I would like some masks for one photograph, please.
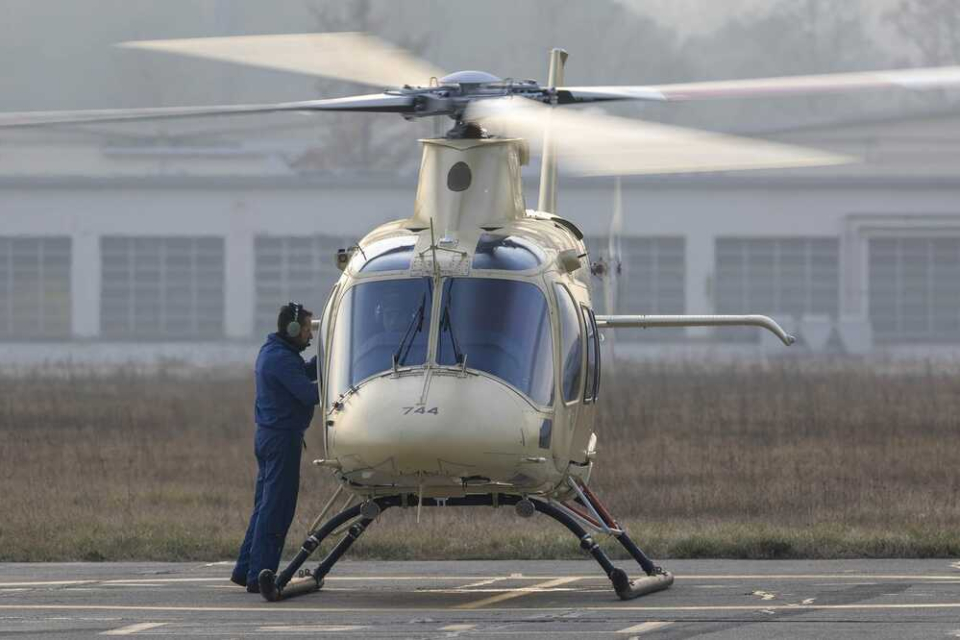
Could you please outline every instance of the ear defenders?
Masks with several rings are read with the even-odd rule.
[[[292,311],[293,317],[291,321],[287,324],[286,331],[287,337],[292,338],[299,336],[302,328],[299,320],[301,316],[303,308],[302,304],[292,301],[288,303],[288,308]]]

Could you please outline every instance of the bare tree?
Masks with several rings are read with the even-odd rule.
[[[886,66],[888,58],[866,30],[866,8],[857,0],[841,3],[824,0],[779,0],[761,12],[733,17],[721,29],[689,39],[687,48],[705,79],[813,74],[861,70]],[[870,107],[860,97],[817,96],[808,98],[770,99],[731,102],[727,104],[698,105],[691,108],[692,119],[708,122],[723,128],[741,129],[781,127],[852,115]]]
[[[415,139],[424,133],[424,129],[403,121],[399,116],[387,116],[379,114],[329,113],[324,115],[317,143],[292,160],[290,165],[302,172],[366,173],[403,174],[415,170],[417,157]],[[363,0],[348,2],[315,1],[306,6],[314,18],[316,31],[323,32],[357,31],[374,33],[390,31],[391,5]],[[316,86],[319,96],[330,97],[371,92],[371,87],[343,81],[322,79],[317,81]],[[392,33],[387,38],[393,43],[419,56],[424,49],[426,39],[422,36]]]
[[[922,64],[928,65],[955,64],[960,60],[960,4],[955,0],[900,0],[895,8],[886,13],[885,19],[909,42],[918,50]]]

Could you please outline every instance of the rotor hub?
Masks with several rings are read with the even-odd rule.
[[[449,74],[439,79],[439,85],[481,85],[502,82],[502,79],[492,74],[486,72],[473,70],[465,70]]]

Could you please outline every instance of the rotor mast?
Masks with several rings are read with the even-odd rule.
[[[557,157],[548,123],[543,140],[538,210],[551,213],[556,213]],[[550,54],[550,58],[547,90],[552,92],[551,105],[557,105],[556,87],[564,85],[564,68],[568,55],[565,50],[558,48],[553,48]]]

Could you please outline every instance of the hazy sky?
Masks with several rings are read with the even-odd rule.
[[[678,31],[683,36],[708,32],[717,28],[733,16],[746,16],[764,11],[772,4],[770,0],[616,0],[638,13],[650,16]],[[871,18],[873,28],[884,28],[876,18],[896,4],[898,0],[834,0],[852,4],[858,3]],[[799,4],[806,0],[791,0]]]
[[[561,45],[570,51],[566,82],[570,84],[644,84],[886,68],[900,64],[911,43],[885,25],[881,17],[899,0],[486,0],[482,3],[445,0],[85,0],[0,0],[0,111],[43,110],[285,101],[337,96],[371,89],[328,82],[307,76],[175,56],[118,49],[111,45],[127,40],[263,33],[369,30],[408,49],[446,70],[480,69],[505,77],[544,79],[549,48]],[[721,130],[752,131],[759,122],[767,129],[848,118],[876,107],[895,114],[903,97],[893,93],[885,102],[863,98],[709,103],[704,105],[610,105],[613,113]],[[378,117],[378,128],[406,123]],[[344,126],[332,116],[324,120],[333,129]],[[156,127],[179,127],[180,123],[160,123]],[[815,20],[804,20],[808,7]],[[281,116],[264,116],[273,123]],[[801,16],[797,25],[790,12]]]

